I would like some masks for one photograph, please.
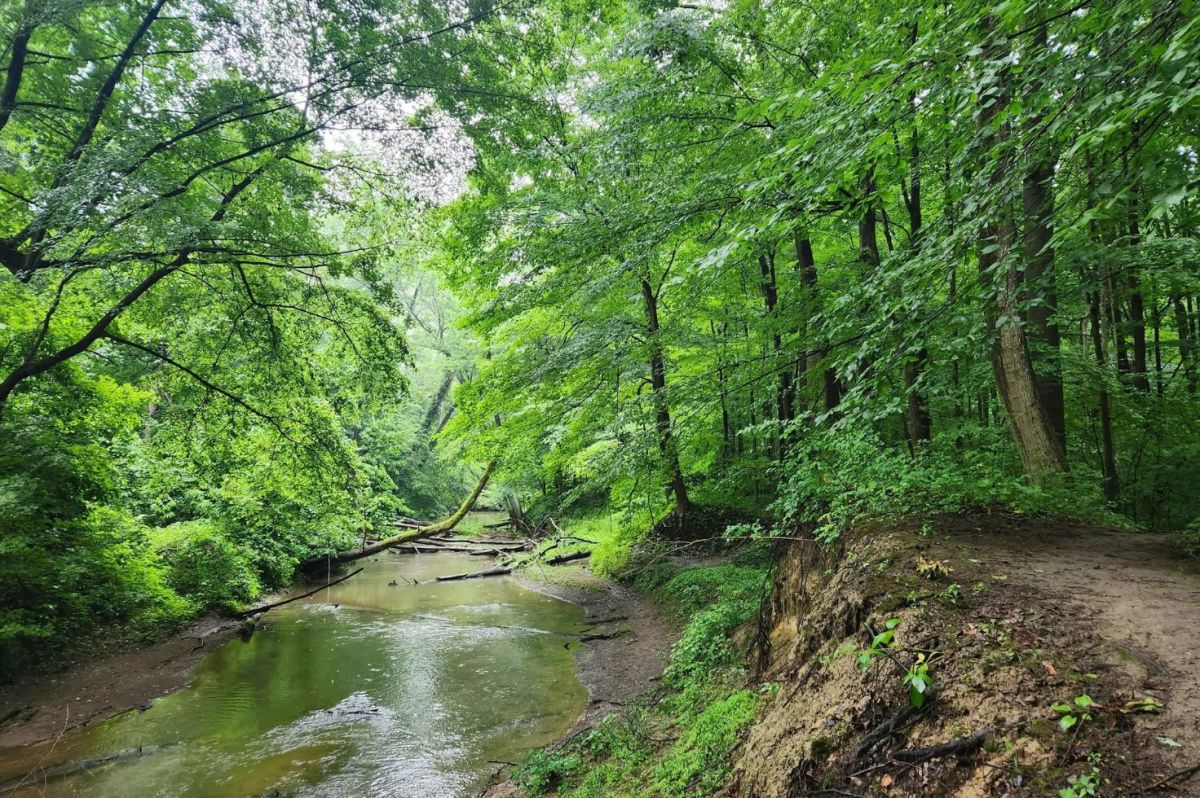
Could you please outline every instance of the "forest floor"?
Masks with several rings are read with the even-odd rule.
[[[1138,724],[1147,737],[1172,739],[1182,744],[1170,758],[1181,768],[1200,763],[1200,648],[1196,634],[1200,627],[1200,562],[1183,558],[1169,535],[1138,534],[1073,523],[989,515],[986,521],[968,518],[949,521],[945,528],[966,553],[1009,575],[1012,585],[1045,603],[1061,602],[1071,625],[1089,630],[1100,643],[1089,654],[1097,668],[1113,668],[1111,653],[1150,692],[1160,693],[1165,702],[1162,713],[1144,716]],[[1199,778],[1190,794],[1200,795]]]

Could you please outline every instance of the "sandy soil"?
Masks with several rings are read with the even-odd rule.
[[[679,635],[678,626],[669,620],[643,595],[629,587],[595,576],[581,568],[576,568],[572,584],[548,583],[522,576],[518,580],[526,587],[579,605],[585,610],[587,622],[594,625],[575,652],[581,682],[589,692],[588,706],[569,734],[588,728],[632,699],[648,691],[662,675],[671,645]]]

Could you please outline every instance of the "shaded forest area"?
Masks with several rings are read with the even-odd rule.
[[[293,580],[298,563],[385,536],[397,516],[435,517],[455,507],[488,463],[492,501],[527,515],[617,513],[622,531],[592,556],[600,570],[617,571],[646,535],[707,537],[734,519],[734,535],[812,533],[829,540],[860,518],[995,507],[1089,518],[1200,539],[1200,211],[1196,206],[1200,17],[1188,0],[1107,2],[682,4],[585,0],[505,3],[303,2],[4,0],[0,141],[0,658],[9,676],[101,625],[150,635],[206,609],[237,606]]]

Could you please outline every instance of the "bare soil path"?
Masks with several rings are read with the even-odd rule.
[[[1138,745],[1160,746],[1162,756],[1181,770],[1200,765],[1200,563],[1183,557],[1168,535],[1142,534],[1103,529],[1081,523],[1000,515],[945,520],[939,527],[950,534],[953,542],[969,547],[963,555],[977,558],[989,569],[1006,574],[1009,584],[1060,602],[1075,624],[1087,629],[1098,642],[1084,656],[1095,671],[1118,671],[1131,690],[1158,697],[1165,704],[1161,714],[1138,721]],[[1170,792],[1157,794],[1200,796],[1199,773]]]

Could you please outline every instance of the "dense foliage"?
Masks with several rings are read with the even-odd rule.
[[[0,527],[0,660],[11,673],[38,651],[109,622],[148,631],[290,582],[299,563],[376,534],[398,515],[435,516],[462,497],[474,463],[497,463],[494,481],[513,512],[618,511],[636,529],[597,552],[598,567],[619,570],[642,534],[705,534],[714,507],[829,536],[860,516],[993,505],[1096,516],[1151,528],[1183,529],[1200,517],[1200,427],[1199,18],[1190,0],[833,3],[684,3],[564,0],[507,4],[178,0],[0,2]]]
[[[307,5],[302,3],[14,2],[0,4],[6,66],[0,99],[0,421],[0,677],[110,623],[149,634],[204,609],[247,602],[263,589],[290,584],[298,561],[351,544],[401,513],[434,516],[456,501],[472,477],[433,449],[433,437],[446,419],[449,396],[427,388],[428,381],[467,375],[473,344],[464,334],[445,334],[457,312],[424,261],[397,265],[408,219],[429,201],[421,117],[432,112],[427,87],[448,79],[440,48],[471,28],[470,11],[393,3]],[[403,107],[408,121],[397,126],[392,116]]]
[[[691,506],[715,503],[757,510],[778,499],[777,515],[797,524],[831,530],[855,514],[882,509],[948,510],[986,504],[1096,515],[1159,529],[1179,529],[1200,513],[1195,436],[1172,434],[1200,423],[1196,380],[1200,281],[1196,204],[1200,23],[1190,3],[1131,0],[1105,4],[1022,1],[991,4],[891,3],[539,4],[522,40],[524,57],[499,61],[505,85],[523,90],[521,115],[494,118],[466,192],[433,222],[453,278],[493,356],[465,392],[453,428],[485,449],[504,439],[506,475],[550,504],[586,506],[600,499],[687,525]]]

